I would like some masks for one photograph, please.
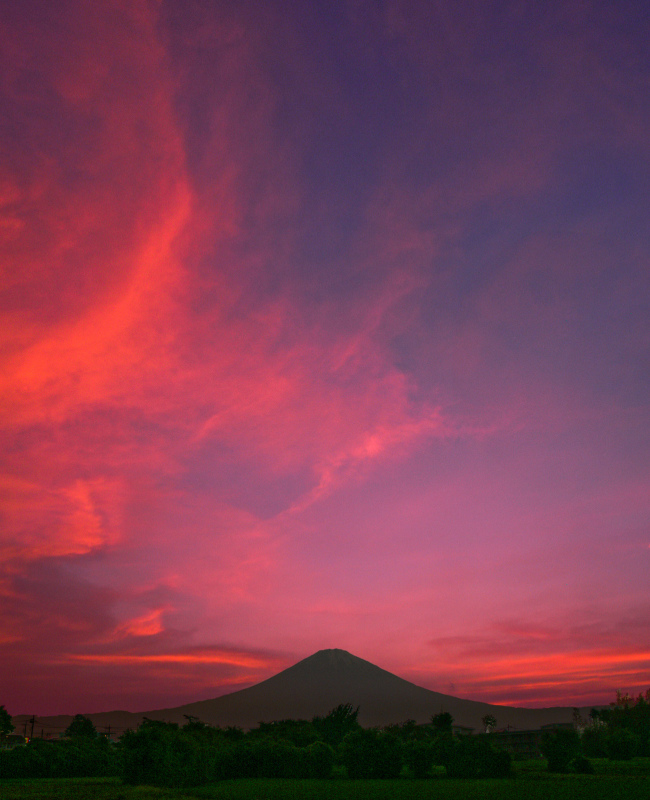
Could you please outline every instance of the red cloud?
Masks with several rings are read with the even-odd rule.
[[[347,34],[338,44],[359,75],[383,75],[381,103],[370,87],[348,85],[321,19],[194,4],[180,13],[167,4],[66,2],[30,6],[27,0],[3,13],[0,89],[10,114],[0,134],[10,156],[0,166],[0,397],[0,550],[5,568],[0,584],[2,661],[23,698],[46,678],[78,685],[101,706],[93,680],[126,688],[130,704],[158,703],[182,676],[196,692],[267,674],[278,635],[296,652],[324,637],[334,646],[389,641],[404,663],[421,661],[428,682],[437,668],[417,648],[437,631],[442,677],[474,692],[513,697],[556,697],[556,680],[575,681],[587,692],[609,675],[634,681],[646,658],[637,624],[603,631],[517,619],[494,624],[512,604],[571,605],[592,594],[591,569],[620,613],[642,601],[646,541],[645,384],[634,382],[647,332],[645,246],[618,231],[631,206],[605,207],[596,216],[585,206],[582,171],[564,175],[564,159],[586,142],[614,140],[613,106],[623,147],[645,147],[637,78],[626,84],[625,40],[609,39],[615,58],[588,29],[583,56],[572,47],[583,13],[572,5],[557,31],[540,30],[536,12],[524,32],[531,72],[511,72],[512,50],[498,48],[488,66],[480,56],[492,14],[477,6],[475,15],[399,1],[344,15]],[[588,87],[599,82],[613,89],[606,99]],[[249,637],[270,651],[251,656]],[[561,200],[571,180],[577,197]],[[510,17],[496,33],[509,38]]]

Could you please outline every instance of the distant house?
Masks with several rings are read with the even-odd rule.
[[[6,750],[8,749],[12,749],[17,746],[26,744],[27,740],[23,735],[14,733],[10,733],[0,738],[0,749]]]
[[[541,728],[543,730],[556,729],[560,728],[565,729],[570,729],[575,727],[574,723],[570,722],[564,722],[560,723],[553,723],[542,725]]]
[[[510,753],[515,758],[523,759],[532,758],[541,758],[541,752],[540,748],[543,731],[540,728],[530,730],[511,730],[495,731],[490,734],[490,738],[494,744]]]
[[[560,728],[573,728],[573,723],[550,723],[542,726],[538,729],[520,730],[515,729],[495,731],[490,734],[491,739],[496,745],[509,752],[515,759],[542,758],[540,746],[542,737],[545,731]]]
[[[464,726],[462,725],[452,724],[452,734],[459,735],[470,735],[476,730],[472,727]]]

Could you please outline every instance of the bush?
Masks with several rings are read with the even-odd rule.
[[[434,746],[429,742],[413,740],[406,743],[404,750],[404,757],[407,765],[415,778],[425,778],[429,773],[433,764],[434,756]]]
[[[355,779],[364,778],[397,778],[401,772],[403,761],[402,744],[398,738],[386,732],[382,732],[376,729],[360,729],[347,735],[341,744],[340,751],[341,760],[346,768],[348,777]]]
[[[25,746],[16,747],[12,750],[0,752],[0,778],[56,778],[105,777],[118,774],[118,763],[115,751],[105,738],[93,740],[76,740],[72,741],[58,740],[53,742],[35,739]]]
[[[568,771],[578,774],[594,774],[594,768],[591,762],[584,756],[581,755],[574,758],[568,765]]]
[[[639,749],[639,738],[632,731],[625,728],[611,730],[607,738],[607,754],[610,760],[631,760],[637,753]]]
[[[633,733],[637,738],[637,749],[636,754],[642,756],[650,756],[650,688],[643,694],[639,694],[636,698],[617,691],[616,702],[611,704],[609,709],[592,709],[592,716],[606,724],[610,731],[624,729]]]
[[[122,778],[125,783],[134,785],[143,784],[164,787],[179,788],[198,785],[209,781],[212,761],[207,735],[203,741],[189,731],[180,729],[174,724],[146,720],[136,732],[128,731],[120,740],[122,756]]]
[[[254,737],[258,736],[271,738],[277,741],[285,741],[297,747],[307,747],[318,739],[318,735],[311,721],[299,719],[296,720],[290,719],[271,722],[261,722],[257,729],[253,730],[250,735]]]
[[[592,758],[605,758],[609,755],[607,746],[608,732],[604,725],[596,725],[594,726],[585,728],[582,733],[581,740],[581,745],[585,756]]]
[[[444,766],[447,762],[453,750],[454,744],[453,736],[449,733],[438,733],[432,741],[433,755],[433,764],[440,766]]]
[[[324,742],[316,741],[307,748],[306,755],[306,764],[309,777],[324,779],[330,777],[333,767],[335,759],[334,750]]]
[[[580,754],[580,738],[577,732],[572,728],[560,728],[546,731],[542,736],[540,748],[543,756],[547,759],[549,772],[563,773],[568,771],[569,763]]]
[[[486,735],[464,736],[454,742],[446,757],[445,767],[448,777],[457,778],[496,778],[507,777],[511,772],[511,757],[509,753],[494,748]]]

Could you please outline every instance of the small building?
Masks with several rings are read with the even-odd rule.
[[[472,727],[464,726],[462,725],[452,724],[451,728],[452,730],[452,734],[457,735],[472,735],[475,729]]]
[[[547,731],[560,728],[573,728],[573,723],[550,723],[542,726],[538,729],[521,730],[513,729],[495,731],[490,734],[491,740],[498,746],[507,751],[515,758],[522,759],[542,757],[540,746],[543,734]]]
[[[510,753],[513,758],[517,759],[540,758],[542,754],[540,748],[542,735],[544,731],[542,729],[516,730],[503,730],[490,733],[490,739],[494,744]]]
[[[0,737],[0,749],[6,750],[15,748],[14,747],[26,744],[28,740],[22,735],[15,733],[10,733]]]

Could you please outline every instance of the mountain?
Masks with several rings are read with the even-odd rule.
[[[342,702],[361,707],[358,719],[363,726],[386,725],[412,719],[418,722],[427,722],[433,714],[446,711],[452,714],[455,724],[482,730],[481,718],[487,714],[495,716],[499,727],[510,726],[521,729],[536,728],[546,724],[572,721],[573,709],[566,707],[531,709],[494,705],[453,697],[420,687],[339,648],[320,651],[268,679],[248,688],[210,700],[199,701],[178,707],[137,713],[119,711],[87,714],[100,731],[110,726],[114,732],[137,727],[144,716],[183,724],[188,714],[212,725],[254,728],[259,722],[293,718],[310,719],[316,715],[324,715]],[[35,730],[64,729],[73,717],[40,717]],[[22,731],[26,717],[14,717],[17,731]]]

